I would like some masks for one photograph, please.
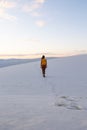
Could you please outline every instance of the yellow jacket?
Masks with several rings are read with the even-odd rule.
[[[44,57],[42,60],[41,58],[41,66],[46,65],[47,67],[47,61]]]

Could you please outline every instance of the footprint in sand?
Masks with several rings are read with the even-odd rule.
[[[55,105],[59,107],[63,107],[67,109],[80,110],[84,110],[84,107],[78,102],[82,99],[80,98],[75,97],[63,96],[59,96],[61,97],[57,97],[55,104]]]

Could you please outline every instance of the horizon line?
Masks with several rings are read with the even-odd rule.
[[[4,59],[15,58],[24,59],[22,58],[26,59],[39,58],[43,55],[46,55],[46,57],[65,57],[79,55],[83,55],[87,54],[87,52],[83,53],[64,53],[66,54],[60,53],[62,54],[54,53],[43,53],[29,54],[0,54],[0,59]]]

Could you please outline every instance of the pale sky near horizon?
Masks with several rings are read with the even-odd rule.
[[[87,0],[0,0],[0,55],[5,55],[14,54],[12,55],[19,54],[27,54],[46,53],[67,53],[71,52],[76,53],[87,53]]]

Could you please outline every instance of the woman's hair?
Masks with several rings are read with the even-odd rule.
[[[43,55],[42,58],[43,59],[46,57]]]

